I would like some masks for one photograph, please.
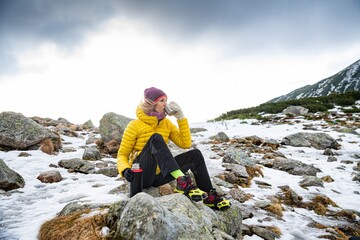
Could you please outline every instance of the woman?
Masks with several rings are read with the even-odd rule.
[[[146,188],[151,186],[157,187],[176,179],[177,183],[175,191],[185,194],[193,200],[197,201],[202,200],[205,205],[219,209],[230,206],[229,200],[223,200],[212,186],[203,155],[199,150],[194,149],[173,157],[167,145],[170,140],[179,147],[185,149],[190,148],[192,143],[189,125],[179,105],[174,102],[170,102],[168,106],[175,111],[174,116],[177,120],[178,128],[166,117],[165,107],[167,106],[167,96],[162,90],[152,87],[144,90],[144,98],[139,105],[136,110],[137,119],[131,121],[128,125],[124,132],[118,153],[117,162],[119,173],[129,182],[133,181],[134,177],[131,167],[134,162],[138,162],[143,170],[143,187]],[[189,175],[185,174],[188,170],[192,170],[196,182],[201,191],[193,184]]]

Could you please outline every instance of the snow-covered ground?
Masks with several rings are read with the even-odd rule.
[[[25,180],[26,184],[24,188],[8,192],[0,191],[0,239],[15,239],[28,240],[37,239],[37,233],[42,223],[53,218],[68,203],[75,200],[87,201],[97,203],[112,202],[127,196],[107,194],[109,191],[119,186],[123,181],[98,174],[91,174],[69,173],[65,168],[56,168],[65,179],[61,182],[49,184],[41,183],[37,178],[41,173],[53,169],[49,164],[57,164],[61,159],[81,158],[87,135],[83,138],[61,136],[65,141],[71,143],[65,147],[75,147],[77,152],[61,153],[56,156],[48,155],[39,151],[26,151],[32,156],[26,157],[18,157],[20,151],[0,152],[0,156],[10,168],[19,173]],[[313,125],[336,139],[340,139],[341,149],[336,151],[339,155],[337,162],[327,162],[327,156],[323,155],[323,150],[317,150],[313,148],[297,148],[288,146],[279,150],[288,158],[301,161],[308,164],[312,164],[323,171],[316,176],[320,177],[329,175],[336,181],[329,183],[324,183],[325,188],[317,187],[311,187],[307,190],[299,186],[302,177],[291,175],[285,172],[264,167],[264,178],[260,177],[255,179],[272,185],[270,189],[259,188],[257,184],[253,184],[248,188],[242,188],[246,193],[250,193],[255,196],[242,204],[251,208],[257,200],[266,200],[267,196],[275,195],[280,190],[278,186],[288,185],[296,192],[305,198],[313,193],[323,193],[335,202],[340,208],[360,211],[360,195],[355,191],[360,191],[359,183],[352,180],[353,168],[359,160],[351,157],[360,153],[360,136],[355,134],[340,133],[328,128],[323,129],[319,126],[325,122],[320,121],[311,121]],[[279,125],[265,124],[250,124],[256,120],[235,120],[220,122],[197,123],[191,124],[191,128],[204,128],[208,130],[193,135],[193,141],[205,156],[210,173],[213,176],[223,171],[221,158],[217,156],[211,149],[211,144],[204,144],[210,136],[216,135],[220,131],[224,132],[230,137],[243,137],[255,135],[265,139],[274,139],[280,142],[282,138],[290,134],[303,131],[303,124],[309,124],[309,121],[300,119],[296,124],[283,124]],[[242,221],[248,225],[269,225],[279,227],[282,233],[281,239],[316,239],[319,235],[324,234],[325,230],[306,227],[309,222],[316,221],[326,225],[330,220],[305,209],[299,208],[285,208],[283,219],[274,219],[270,222],[262,221],[266,216],[265,212],[257,211],[254,217]],[[342,164],[340,160],[353,160],[354,164]],[[244,237],[244,239],[262,239],[254,235]],[[117,161],[109,157],[108,161]],[[342,165],[342,169],[337,168]]]

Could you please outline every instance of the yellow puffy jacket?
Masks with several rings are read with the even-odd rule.
[[[180,148],[191,148],[191,135],[188,120],[185,118],[177,121],[179,127],[176,127],[169,119],[165,118],[160,121],[159,122],[156,116],[150,116],[146,115],[139,105],[136,110],[137,119],[130,121],[124,132],[117,157],[117,164],[118,170],[121,175],[126,168],[130,168],[134,160],[141,152],[150,137],[155,133],[160,133],[167,144],[170,140]],[[160,170],[158,166],[156,174],[160,174]]]

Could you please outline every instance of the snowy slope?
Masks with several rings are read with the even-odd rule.
[[[268,102],[276,102],[304,98],[313,97],[326,96],[332,93],[344,93],[350,91],[360,91],[360,60],[359,60],[349,66],[338,73],[328,78],[322,80],[312,85],[308,85],[295,90],[287,94],[273,99]]]
[[[61,153],[56,156],[51,156],[38,151],[27,151],[32,155],[28,157],[18,157],[20,151],[0,152],[0,156],[10,168],[16,171],[24,177],[26,184],[24,188],[5,193],[0,191],[0,240],[6,240],[18,239],[25,240],[32,240],[37,239],[37,233],[42,223],[54,217],[67,203],[77,200],[81,200],[96,203],[112,202],[127,196],[109,194],[108,192],[120,185],[123,181],[97,174],[68,173],[66,169],[58,168],[65,180],[57,183],[49,184],[42,183],[36,178],[41,172],[52,170],[49,164],[56,164],[60,159],[81,158],[84,151],[83,147],[88,136],[85,132],[85,138],[79,138],[62,136],[65,141],[72,144],[68,146],[76,148],[77,152]],[[329,183],[324,183],[325,188],[311,187],[307,190],[298,186],[302,176],[291,175],[285,172],[264,167],[264,178],[260,177],[253,179],[269,183],[272,188],[264,189],[253,183],[250,188],[242,188],[242,190],[255,196],[242,204],[245,208],[252,209],[257,201],[266,200],[267,196],[274,195],[279,191],[278,186],[288,185],[306,199],[316,192],[325,194],[341,208],[360,211],[360,204],[359,183],[352,181],[351,173],[357,161],[351,157],[360,152],[360,140],[359,135],[338,132],[328,127],[325,132],[336,139],[342,139],[337,162],[327,162],[327,156],[322,155],[323,151],[310,148],[302,148],[288,147],[279,149],[286,157],[314,165],[322,170],[318,177],[329,175],[336,181]],[[204,128],[208,130],[193,135],[193,141],[205,156],[211,176],[215,176],[223,171],[221,156],[217,156],[208,143],[210,137],[222,131],[230,137],[243,137],[255,135],[265,139],[274,139],[278,141],[289,134],[302,131],[304,125],[310,123],[320,128],[327,123],[322,121],[310,122],[301,118],[296,120],[296,124],[251,124],[257,120],[235,120],[220,122],[197,123],[191,124],[191,128]],[[325,224],[334,224],[334,220],[321,216],[305,209],[284,207],[284,215],[281,220],[274,218],[270,221],[263,221],[267,216],[265,211],[261,210],[254,212],[254,217],[244,220],[243,224],[267,225],[278,226],[282,233],[281,239],[315,239],[327,231],[308,227],[307,224],[313,220]],[[339,161],[353,159],[355,164],[343,164]],[[262,239],[254,235],[244,237],[244,239]],[[108,161],[116,161],[109,157]],[[257,158],[262,156],[251,156]]]

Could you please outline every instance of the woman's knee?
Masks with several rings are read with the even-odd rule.
[[[199,160],[204,161],[204,158],[200,150],[198,149],[193,149],[189,151],[193,157],[194,158]]]

